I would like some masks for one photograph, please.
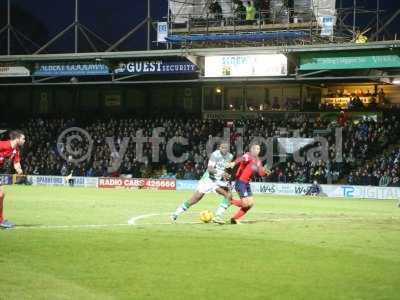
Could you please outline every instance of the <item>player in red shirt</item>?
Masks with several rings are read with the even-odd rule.
[[[19,147],[25,143],[25,137],[23,133],[19,131],[12,131],[10,134],[10,140],[4,141],[0,141],[0,170],[3,166],[6,158],[10,158],[13,162],[14,168],[19,176],[23,174],[20,162],[21,161]],[[11,228],[15,226],[15,225],[8,221],[4,219],[3,212],[3,204],[5,195],[3,190],[0,185],[0,228]]]
[[[262,164],[258,157],[260,150],[260,145],[254,143],[251,147],[250,152],[246,153],[230,165],[233,167],[238,164],[239,164],[235,177],[235,188],[240,197],[240,200],[232,200],[231,203],[240,208],[236,213],[231,219],[231,224],[237,224],[239,219],[243,217],[247,212],[254,204],[254,200],[251,189],[250,184],[250,180],[256,172],[260,176],[265,176],[269,175],[270,171],[265,168]]]

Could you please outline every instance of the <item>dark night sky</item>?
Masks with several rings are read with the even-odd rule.
[[[82,23],[92,29],[98,28],[98,32],[111,33],[116,37],[124,33],[145,17],[147,12],[147,0],[80,0],[80,18]],[[50,30],[50,34],[53,35],[73,21],[74,14],[75,0],[11,0],[30,12],[45,23]],[[160,19],[167,14],[167,0],[151,0],[152,4],[152,14],[155,19]]]
[[[103,37],[110,42],[114,42],[131,29],[146,16],[146,12],[147,0],[80,0],[80,21],[85,25]],[[44,25],[48,32],[43,39],[48,40],[64,28],[73,21],[75,0],[11,0],[11,2],[18,6],[28,14]],[[145,29],[143,29],[120,47],[120,50],[137,49],[145,49]],[[152,16],[154,20],[162,20],[167,14],[167,4],[168,0],[151,0],[152,4]],[[400,0],[380,0],[381,6],[386,12],[386,18],[400,7]],[[53,46],[52,51],[57,51],[72,44],[72,32]],[[374,8],[376,5],[376,0],[357,0],[358,6],[362,6],[366,8]],[[400,15],[389,29],[391,35],[400,31]],[[369,15],[359,19],[362,24],[366,24],[373,16]],[[353,0],[342,0],[343,6],[348,7],[352,6]],[[30,26],[26,24],[19,24],[16,22],[15,26],[23,31],[23,27]],[[7,0],[0,0],[1,8],[3,8]],[[0,21],[0,26],[4,25],[5,21],[2,17]],[[0,41],[4,43],[4,36]]]
[[[147,13],[147,0],[80,0],[80,22],[101,36],[107,41],[112,43],[116,41],[146,17]],[[51,38],[73,22],[74,14],[75,0],[12,0],[10,1],[42,23],[48,31],[47,38]],[[137,49],[141,49],[145,48],[146,42],[146,32],[145,27],[134,35],[121,46],[119,50]],[[163,20],[167,13],[167,0],[151,0],[152,6],[151,12],[154,20]],[[54,45],[53,50],[64,48],[72,44],[73,38],[72,32],[59,41]],[[25,33],[23,29],[24,25],[14,22],[16,27]],[[0,18],[0,28],[7,22],[4,18]],[[0,0],[1,7],[5,8],[6,0]],[[1,41],[5,42],[3,33]]]

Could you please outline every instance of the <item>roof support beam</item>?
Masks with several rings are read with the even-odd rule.
[[[302,78],[318,74],[324,73],[330,70],[316,70],[318,71],[308,72],[309,73],[296,74],[297,79],[298,78]]]
[[[371,40],[374,40],[377,35],[378,37],[380,33],[391,23],[396,19],[396,17],[400,15],[400,9],[399,9],[385,22],[386,23],[382,25],[377,32],[376,32],[371,36]]]

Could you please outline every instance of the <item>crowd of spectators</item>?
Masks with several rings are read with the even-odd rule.
[[[347,179],[347,183],[354,185],[364,185],[385,186],[400,187],[400,149],[397,145],[394,149],[383,154],[379,157],[372,160],[368,162],[364,165],[359,167],[355,170],[350,173]]]
[[[354,169],[364,165],[371,158],[377,153],[379,153],[390,144],[394,144],[399,139],[400,125],[398,118],[394,117],[386,118],[381,121],[375,121],[371,119],[361,120],[356,123],[345,121],[340,128],[342,128],[342,149],[336,149],[334,137],[332,133],[326,137],[329,143],[329,160],[318,160],[313,162],[307,161],[300,163],[292,161],[288,163],[281,164],[279,167],[275,168],[271,180],[281,182],[290,182],[309,183],[316,179],[320,183],[335,183]],[[371,186],[379,183],[370,182]],[[338,158],[338,153],[343,159]],[[340,125],[335,122],[335,126]]]
[[[319,118],[311,119],[301,114],[288,119],[275,120],[259,118],[255,120],[241,120],[230,122],[219,120],[203,120],[195,118],[161,118],[141,119],[136,118],[87,120],[63,119],[31,119],[21,126],[27,138],[23,151],[23,166],[26,173],[39,175],[67,175],[72,168],[75,176],[119,176],[126,173],[135,178],[146,177],[173,177],[185,179],[199,179],[207,167],[207,143],[211,137],[222,137],[224,128],[228,128],[232,154],[238,155],[236,145],[243,144],[245,152],[253,139],[259,137],[266,139],[275,137],[273,145],[275,157],[271,166],[272,174],[267,178],[256,178],[256,180],[264,180],[276,182],[290,182],[309,183],[315,180],[321,183],[335,183],[349,175],[347,179],[349,184],[393,185],[399,182],[399,171],[398,167],[399,149],[383,156],[375,161],[368,162],[390,144],[394,144],[398,139],[400,129],[399,121],[395,116],[378,121],[367,119],[351,122],[341,114],[336,121],[323,120]],[[324,159],[317,150],[313,160],[296,161],[292,155],[277,155],[276,137],[285,137],[310,138],[322,135],[328,142],[328,157]],[[155,128],[164,128],[160,136],[168,141],[174,138],[186,138],[187,144],[176,144],[172,147],[174,156],[179,157],[185,152],[188,158],[183,162],[167,159],[167,143],[160,143],[158,160],[154,155],[152,142],[144,142],[141,156],[135,140],[140,130],[143,137],[151,137]],[[86,131],[93,142],[90,150],[90,144],[85,136],[81,134],[81,141],[75,138],[69,149],[66,143],[69,135],[59,140],[60,134],[70,127],[79,127]],[[307,153],[316,149],[322,143],[313,143],[300,149],[299,155],[307,158]],[[337,138],[335,134],[338,127],[342,129],[342,148],[336,148],[335,143]],[[89,149],[91,155],[87,160],[77,161]],[[110,169],[116,162],[121,162],[118,168]],[[263,146],[262,156],[267,151]],[[108,142],[105,137],[112,137]]]

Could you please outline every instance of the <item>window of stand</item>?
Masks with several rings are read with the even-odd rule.
[[[222,109],[223,97],[223,88],[214,86],[212,87],[204,87],[203,90],[203,108],[204,110],[213,111],[221,111]]]
[[[243,89],[242,87],[236,88],[238,87],[227,87],[225,88],[224,99],[224,111],[243,111],[243,99],[244,101]]]
[[[247,86],[222,86],[211,86],[203,88],[203,109],[206,111],[227,111],[231,112],[250,111],[258,112],[263,111],[296,111],[300,109],[300,101],[301,89],[299,85],[293,86],[271,85],[251,85]]]
[[[260,85],[256,86],[245,86],[246,111],[296,111],[300,109],[301,98],[300,95],[300,86],[291,86],[273,85],[265,86]]]
[[[271,106],[269,98],[269,92],[268,88],[261,86],[247,86],[246,89],[246,109],[249,111],[259,111],[270,110]]]
[[[283,94],[285,101],[286,106],[286,110],[293,111],[295,111],[300,110],[301,106],[301,100],[300,102],[301,97],[300,92],[300,86],[296,87],[292,87],[284,88],[283,90]]]
[[[350,84],[332,85],[322,89],[322,93],[320,109],[325,109],[329,110],[336,109],[354,109],[354,110],[367,108],[376,109],[378,105],[382,105],[388,102],[387,96],[382,86],[367,84],[352,85]]]

